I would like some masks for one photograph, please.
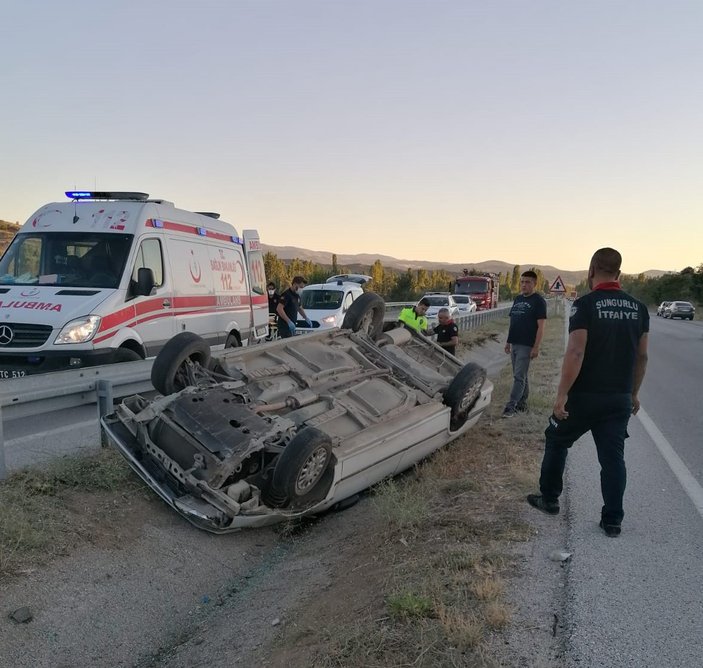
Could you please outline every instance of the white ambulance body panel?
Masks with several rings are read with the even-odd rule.
[[[234,227],[211,216],[176,209],[172,204],[137,193],[99,193],[76,201],[48,204],[37,211],[20,230],[0,261],[0,379],[155,355],[170,337],[182,331],[194,331],[215,347],[245,345],[265,339],[269,312],[258,232],[246,229],[241,237]]]

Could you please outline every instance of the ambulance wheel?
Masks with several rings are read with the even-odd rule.
[[[318,429],[309,427],[299,431],[286,446],[276,461],[270,486],[264,495],[266,502],[274,506],[298,509],[304,508],[324,499],[330,490],[334,476],[334,458],[330,437]]]
[[[237,335],[231,332],[226,339],[225,345],[225,349],[241,347],[241,343]]]
[[[365,334],[374,341],[382,334],[384,321],[385,308],[385,304],[383,300],[378,294],[371,292],[366,292],[358,297],[350,306],[344,318],[342,325],[342,329],[350,329],[355,332],[360,332]]]
[[[131,349],[123,347],[119,347],[121,348],[116,349],[113,356],[113,363],[117,363],[137,361],[143,359],[137,352]]]
[[[451,408],[450,431],[456,431],[464,426],[471,410],[478,400],[486,377],[486,371],[475,363],[468,363],[457,373],[444,394],[444,404]]]
[[[191,332],[181,332],[169,340],[156,357],[152,366],[151,379],[154,388],[164,396],[177,392],[197,382],[197,376],[207,372],[211,354],[209,345],[199,336]]]

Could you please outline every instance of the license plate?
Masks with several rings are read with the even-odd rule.
[[[13,379],[22,377],[26,376],[26,372],[23,370],[10,370],[0,369],[0,380]]]

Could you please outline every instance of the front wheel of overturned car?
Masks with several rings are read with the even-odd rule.
[[[286,446],[277,459],[270,486],[264,495],[266,503],[277,507],[304,508],[325,498],[331,487],[334,475],[334,458],[330,436],[318,429],[309,427],[298,432]]]
[[[211,351],[206,341],[193,332],[181,332],[169,340],[156,357],[152,366],[151,379],[153,385],[156,390],[165,396],[181,390],[193,383],[198,371],[207,369],[210,359]]]
[[[364,333],[374,341],[382,334],[385,310],[385,304],[382,298],[378,294],[371,292],[366,292],[358,297],[350,306],[344,318],[342,325],[342,329],[350,329],[355,332],[360,332]]]
[[[457,373],[444,394],[444,404],[451,408],[450,431],[458,431],[466,422],[470,412],[480,397],[481,391],[486,378],[486,370],[474,363],[468,363]]]

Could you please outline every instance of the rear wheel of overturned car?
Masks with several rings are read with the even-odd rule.
[[[482,387],[486,378],[486,370],[474,363],[468,363],[457,373],[444,394],[444,404],[451,407],[450,430],[455,431],[464,426],[471,410],[479,399]]]
[[[189,332],[181,332],[169,340],[156,357],[152,366],[151,379],[154,388],[163,395],[168,395],[179,391],[192,384],[199,371],[208,369],[211,353],[210,348],[206,341],[196,334]]]
[[[332,484],[334,475],[334,457],[332,453],[332,444],[329,436],[316,428],[309,427],[298,432],[286,446],[277,459],[270,486],[264,493],[265,502],[276,507],[304,508],[325,498]]]
[[[342,329],[350,329],[355,332],[361,332],[365,334],[374,341],[382,334],[385,309],[385,304],[382,298],[378,294],[371,292],[366,292],[358,297],[350,306],[344,318],[342,325]]]

